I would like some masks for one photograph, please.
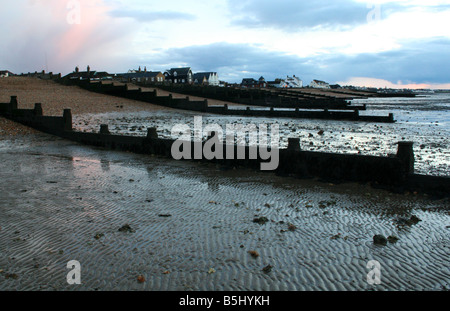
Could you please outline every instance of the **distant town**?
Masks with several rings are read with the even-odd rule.
[[[148,71],[146,66],[135,69],[131,69],[124,73],[110,73],[103,71],[94,71],[88,65],[85,71],[81,71],[77,66],[72,73],[64,76],[60,74],[46,73],[45,70],[18,74],[15,74],[7,70],[0,70],[0,78],[5,78],[13,76],[19,76],[34,77],[46,80],[61,79],[85,80],[96,81],[114,81],[126,83],[157,84],[185,84],[224,87],[257,88],[303,88],[326,89],[339,89],[343,88],[347,89],[383,93],[427,93],[450,92],[450,90],[414,89],[416,90],[406,89],[381,88],[356,86],[348,85],[342,86],[338,84],[331,84],[321,80],[315,79],[311,81],[308,85],[305,85],[301,78],[295,75],[290,76],[288,75],[284,78],[278,78],[272,81],[268,81],[262,76],[258,78],[244,78],[241,83],[231,83],[220,80],[217,72],[193,72],[191,67],[170,68],[163,72],[159,71]]]

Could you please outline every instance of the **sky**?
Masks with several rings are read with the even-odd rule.
[[[307,85],[314,79],[323,80],[332,84],[403,88],[450,88],[450,0],[396,0],[363,1],[359,0],[173,0],[158,1],[148,0],[0,0],[2,17],[0,21],[0,70],[9,70],[15,73],[41,71],[68,74],[78,65],[82,71],[89,65],[92,70],[120,73],[140,67],[152,71],[163,71],[177,67],[191,67],[194,72],[214,71],[218,73],[220,79],[229,82],[239,82],[244,78],[258,78],[262,76],[267,80],[296,75]]]

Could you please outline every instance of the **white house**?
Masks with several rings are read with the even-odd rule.
[[[204,84],[212,86],[218,86],[220,83],[218,75],[216,72],[201,72],[193,75],[193,82],[196,84]]]
[[[303,86],[303,81],[294,75],[293,77],[289,77],[289,75],[284,81],[286,86],[284,87],[289,88],[302,88]]]
[[[10,77],[8,76],[12,75],[11,72],[10,72],[6,70],[7,71],[0,71],[0,78]]]
[[[331,86],[327,83],[323,81],[317,80],[313,80],[310,84],[309,86],[312,88],[316,88],[329,89],[330,87]]]
[[[288,77],[285,79],[278,79],[272,82],[269,82],[269,86],[270,85],[276,88],[302,88],[303,86],[303,81],[299,78],[294,75],[293,77],[286,76]]]

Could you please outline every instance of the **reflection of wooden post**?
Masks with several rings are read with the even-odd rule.
[[[405,172],[409,175],[414,173],[414,166],[415,158],[414,160],[413,142],[409,142],[403,141],[398,143],[398,147],[397,158],[398,158],[402,161]]]
[[[64,109],[63,118],[64,126],[64,130],[67,131],[72,131],[72,117],[71,110],[69,109]]]

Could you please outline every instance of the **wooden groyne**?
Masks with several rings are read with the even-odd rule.
[[[116,85],[112,83],[93,82],[86,80],[61,80],[60,82],[67,85],[77,85],[82,88],[90,91],[124,98],[136,100],[158,105],[177,109],[224,115],[255,117],[282,118],[317,119],[328,120],[355,121],[383,123],[393,123],[395,122],[393,113],[386,116],[373,116],[361,115],[358,108],[349,111],[329,109],[328,108],[322,109],[306,110],[298,108],[286,110],[271,106],[269,109],[259,109],[248,107],[245,109],[230,108],[227,104],[219,107],[210,107],[207,99],[200,101],[192,101],[188,95],[184,98],[174,98],[171,93],[167,96],[158,96],[157,90],[151,91],[143,91],[142,88],[136,89],[129,89],[127,84]]]
[[[279,165],[275,172],[280,175],[292,176],[300,178],[318,178],[323,180],[332,181],[368,182],[381,187],[396,191],[424,192],[439,197],[448,197],[450,193],[450,178],[420,175],[414,174],[414,155],[412,142],[399,142],[397,155],[389,157],[339,154],[305,151],[301,150],[300,140],[296,138],[291,138],[287,149],[279,149]],[[101,125],[99,133],[88,133],[73,131],[71,110],[65,109],[62,117],[44,117],[41,104],[36,104],[34,109],[18,109],[18,101],[16,96],[12,96],[10,103],[0,103],[0,115],[47,133],[80,143],[104,148],[112,150],[128,151],[143,154],[148,154],[164,156],[173,159],[172,148],[175,140],[159,138],[155,128],[150,128],[146,137],[111,135],[107,125]],[[214,162],[229,168],[241,167],[259,170],[261,163],[267,162],[259,156],[253,159],[249,157],[242,159],[217,159],[209,160],[202,158],[196,160]],[[251,154],[248,145],[245,149],[245,155]],[[239,146],[235,145],[230,147],[237,153]],[[195,142],[186,142],[192,145],[191,151],[195,149]],[[231,145],[221,144],[222,148],[227,148]],[[202,141],[202,147],[208,141]]]
[[[171,92],[217,100],[251,106],[298,109],[310,109],[357,110],[366,110],[366,106],[362,105],[356,106],[349,103],[350,100],[356,97],[349,94],[343,96],[339,93],[333,94],[327,94],[300,89],[268,89],[228,88],[213,86],[204,86],[185,84],[169,84],[159,83],[152,86],[166,91]],[[139,86],[147,86],[146,84],[140,83],[134,83]]]

